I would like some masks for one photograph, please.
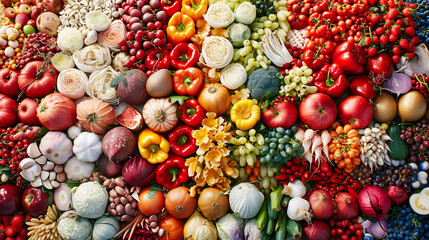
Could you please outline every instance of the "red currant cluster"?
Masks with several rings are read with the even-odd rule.
[[[295,105],[297,105],[298,101],[299,100],[295,97],[291,96],[276,96],[278,97],[271,102],[273,103],[286,102],[290,102],[294,104]]]
[[[429,91],[428,93],[429,88],[428,84],[429,80],[429,76],[428,76],[420,74],[418,75],[414,75],[411,82],[412,84],[412,90],[416,90],[421,92],[425,98],[428,98],[429,96]]]
[[[363,230],[362,225],[358,223],[357,218],[353,218],[350,220],[335,220],[331,218],[329,221],[329,224],[331,228],[331,239],[340,240],[355,240],[362,239],[363,235]]]
[[[20,123],[14,128],[10,127],[6,128],[0,128],[0,166],[9,166],[11,173],[10,180],[13,180],[15,177],[18,181],[17,186],[21,186],[22,178],[19,174],[19,164],[21,160],[28,156],[26,151],[29,145],[37,135],[41,127],[35,126],[31,126]]]
[[[53,57],[57,53],[62,51],[56,44],[56,38],[52,38],[45,33],[39,32],[38,34],[34,33],[27,36],[26,42],[23,50],[23,54],[17,58],[17,64],[18,62],[17,68],[22,69],[28,62],[36,60],[43,60],[43,54],[51,52],[50,53]]]
[[[167,13],[161,9],[161,5],[160,0],[137,0],[139,1],[132,0],[128,0],[116,5],[117,9],[122,8],[125,14],[120,19],[125,23],[128,30],[126,34],[126,39],[121,39],[119,43],[122,52],[129,52],[132,57],[126,63],[127,68],[141,68],[142,71],[145,71],[145,67],[142,63],[146,55],[145,49],[146,50],[152,47],[160,47],[166,45],[167,43],[165,31],[167,27],[166,23],[167,19]]]

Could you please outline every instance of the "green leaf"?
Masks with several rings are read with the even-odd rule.
[[[128,85],[128,83],[125,77],[126,76],[130,76],[134,73],[131,71],[126,71],[126,72],[122,74],[115,77],[114,78],[110,84],[110,87],[115,88],[116,88],[120,81],[121,83],[121,80],[126,88]]]
[[[264,111],[268,108],[270,104],[269,105],[269,100],[266,100],[261,106],[262,113]]]
[[[82,183],[79,181],[74,181],[72,182],[67,182],[66,185],[70,188],[77,187]]]
[[[47,128],[43,127],[42,127],[37,134],[37,136],[34,141],[34,142],[38,142],[50,131]]]
[[[173,104],[177,102],[180,105],[182,105],[184,102],[185,101],[191,98],[188,96],[184,96],[178,95],[180,96],[170,96],[169,101]]]

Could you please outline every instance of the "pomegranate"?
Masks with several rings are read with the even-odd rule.
[[[326,191],[318,189],[311,192],[309,199],[310,206],[314,215],[314,218],[319,219],[327,219],[331,217],[334,213],[335,207],[334,202],[332,198]]]
[[[143,126],[143,119],[142,114],[139,113],[134,107],[130,106],[128,106],[121,114],[117,116],[117,120],[119,124],[133,131],[135,131],[140,130]]]
[[[337,207],[337,210],[335,214],[336,218],[341,220],[342,219],[350,219],[358,216],[359,214],[359,209],[358,204],[356,199],[351,196],[351,194],[344,192],[340,192],[334,200]]]

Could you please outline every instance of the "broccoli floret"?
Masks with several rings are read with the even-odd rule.
[[[269,66],[268,69],[261,68],[254,71],[248,78],[247,84],[247,88],[251,90],[251,97],[257,99],[261,99],[265,96],[266,97],[270,97],[278,94],[279,90],[279,85],[280,81],[277,77],[278,71],[274,66]]]

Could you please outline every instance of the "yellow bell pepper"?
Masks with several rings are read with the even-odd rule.
[[[170,144],[165,138],[158,134],[147,128],[141,132],[138,138],[138,146],[141,156],[145,159],[152,164],[163,163],[168,157],[168,153],[170,149]]]
[[[235,123],[237,127],[238,128],[242,130],[248,130],[254,127],[256,124],[260,119],[260,107],[253,102],[252,100],[248,99],[242,99],[233,105],[230,112],[231,121]]]
[[[182,7],[181,12],[189,16],[195,21],[203,17],[203,13],[204,15],[207,11],[209,2],[208,0],[183,0],[182,3]]]
[[[167,32],[167,37],[168,41],[176,45],[179,43],[187,41],[195,34],[195,24],[192,18],[180,12],[177,12],[170,18],[166,32]]]

